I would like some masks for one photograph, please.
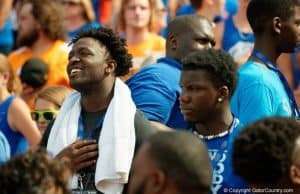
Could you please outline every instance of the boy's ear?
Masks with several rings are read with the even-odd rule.
[[[229,98],[230,95],[229,90],[227,86],[223,86],[219,88],[218,91],[218,98],[221,98],[223,100]]]
[[[279,17],[274,17],[273,20],[273,30],[278,34],[282,33],[281,32],[282,24],[281,18]]]

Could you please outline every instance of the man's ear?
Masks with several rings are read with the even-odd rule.
[[[290,178],[293,183],[300,186],[300,168],[295,165],[291,165],[290,170]]]
[[[230,94],[229,90],[227,86],[223,86],[218,89],[218,94],[217,98],[218,102],[221,102],[225,100],[225,99],[229,99]]]
[[[274,17],[272,21],[273,25],[272,24],[273,28],[273,30],[277,33],[275,34],[280,34],[281,32],[282,25],[282,21],[280,17]]]
[[[169,38],[170,45],[170,49],[175,51],[177,48],[177,43],[178,45],[177,40],[175,35],[171,35]]]
[[[106,61],[105,74],[109,74],[114,73],[117,67],[117,65],[115,61],[113,60],[108,60]]]
[[[147,183],[146,189],[149,191],[153,191],[150,193],[156,194],[163,193],[167,186],[167,178],[163,171],[159,169],[155,169],[149,178],[148,185]]]

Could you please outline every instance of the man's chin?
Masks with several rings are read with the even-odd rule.
[[[23,47],[27,46],[25,47],[31,47],[32,46],[34,42],[21,40],[17,40],[16,44],[17,48]]]
[[[198,122],[197,121],[197,120],[193,118],[188,117],[184,117],[184,119],[189,125],[193,125]]]
[[[38,40],[39,36],[38,32],[34,32],[36,31],[32,32],[32,34],[28,35],[19,35],[17,38],[16,43],[17,47],[20,47],[25,46],[30,47]]]
[[[87,84],[84,83],[79,81],[80,80],[75,81],[71,81],[70,79],[70,86],[74,89],[78,91],[80,91],[84,89],[85,88],[87,88]]]
[[[71,88],[72,88],[77,91],[81,93],[88,94],[94,91],[91,90],[93,90],[92,88],[92,84],[86,83],[86,82],[82,80],[78,80],[76,81],[70,81],[70,84]]]

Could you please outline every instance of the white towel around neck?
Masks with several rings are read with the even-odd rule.
[[[128,182],[128,177],[134,153],[135,145],[135,135],[134,120],[136,111],[136,107],[131,97],[131,93],[128,87],[118,78],[116,78],[114,89],[114,95],[108,107],[104,120],[98,143],[99,155],[96,166],[95,179],[95,184],[97,189],[105,194],[117,194],[122,193],[124,184]],[[74,92],[68,97],[63,104],[51,130],[48,141],[47,150],[53,154],[56,155],[64,148],[75,141],[77,137],[78,125],[78,121],[81,111],[80,99],[81,97],[80,93]],[[74,176],[72,182],[77,184],[76,176]]]

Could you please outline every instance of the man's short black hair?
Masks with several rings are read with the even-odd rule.
[[[146,142],[150,144],[150,145],[147,151],[150,157],[160,168],[164,172],[168,179],[172,181],[176,187],[179,192],[177,193],[187,193],[192,194],[209,193],[212,179],[212,173],[211,164],[206,146],[203,144],[199,138],[192,134],[187,132],[180,132],[161,132],[157,133],[149,138]]]
[[[79,39],[87,37],[96,39],[97,40],[106,47],[111,57],[116,63],[117,64],[116,71],[116,76],[122,76],[127,74],[132,66],[132,55],[128,53],[127,49],[126,48],[126,40],[122,38],[121,38],[117,35],[110,29],[102,27],[98,28],[92,28],[88,30],[83,31],[76,36],[75,37],[71,42],[72,44],[76,43]]]
[[[288,176],[290,167],[292,162],[292,157],[295,146],[296,139],[300,136],[300,126],[294,118],[287,118],[273,117],[271,118],[266,118],[251,124],[244,128],[234,142],[233,161],[234,172],[244,178],[249,183],[257,183],[269,185],[276,182],[285,176]]]
[[[187,56],[182,60],[183,67],[183,71],[188,70],[203,70],[207,72],[210,76],[212,82],[216,88],[218,88],[223,86],[227,86],[229,90],[231,96],[232,96],[237,84],[237,68],[236,64],[233,59],[229,54],[224,51],[220,49],[215,49],[209,48],[211,49],[205,49],[193,52]]]
[[[247,8],[247,17],[250,25],[252,29],[255,34],[261,34],[265,29],[268,25],[268,22],[273,21],[271,20],[275,17],[279,17],[283,20],[285,20],[285,21],[291,17],[294,12],[295,7],[300,5],[300,1],[296,0],[251,0]]]

